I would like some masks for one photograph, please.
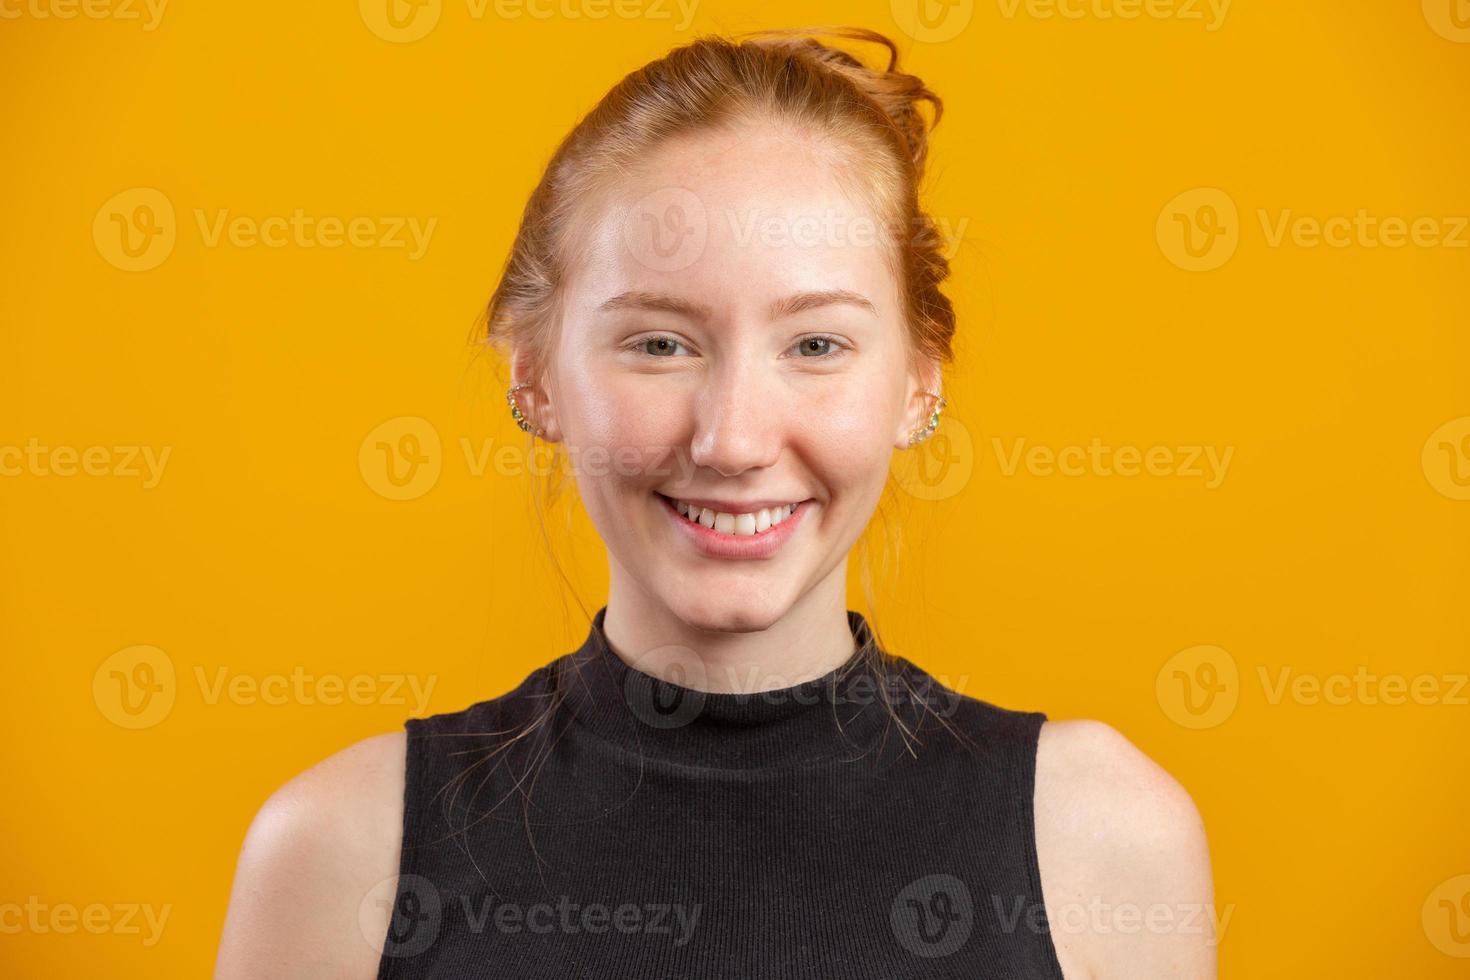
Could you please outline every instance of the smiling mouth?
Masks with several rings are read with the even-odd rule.
[[[785,523],[805,505],[806,501],[756,511],[752,513],[734,514],[719,512],[686,503],[659,493],[655,492],[682,520],[719,533],[739,537],[758,537]]]

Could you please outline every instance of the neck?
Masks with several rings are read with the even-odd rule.
[[[788,611],[774,622],[742,612],[677,613],[657,597],[646,592],[614,562],[604,625],[605,636],[618,656],[645,674],[708,693],[755,693],[781,689],[826,675],[848,661],[856,650],[845,603],[845,570],[840,564],[828,578],[802,595]]]
[[[891,696],[902,693],[902,686],[888,683],[887,670],[872,663],[876,649],[867,621],[856,610],[847,613],[847,626],[853,652],[848,661],[825,674],[783,687],[747,692],[711,692],[695,684],[704,676],[698,668],[681,672],[682,681],[665,679],[641,671],[615,649],[605,632],[607,606],[597,611],[582,647],[557,661],[551,672],[577,725],[617,748],[641,758],[707,769],[759,769],[789,765],[883,757]],[[903,703],[896,708],[906,712],[905,728],[917,721]],[[905,674],[909,683],[921,676],[914,670]],[[861,644],[872,648],[866,655],[856,653]]]

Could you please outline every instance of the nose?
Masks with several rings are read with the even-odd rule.
[[[790,401],[770,374],[769,364],[764,373],[752,361],[731,359],[710,372],[696,396],[696,422],[690,450],[693,463],[700,468],[708,467],[727,477],[734,477],[747,470],[769,467],[778,459],[788,434]]]

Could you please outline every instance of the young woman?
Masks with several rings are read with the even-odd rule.
[[[977,978],[1093,980],[1215,977],[1213,898],[1204,828],[1183,788],[1108,725],[1004,708],[949,689],[911,662],[884,652],[863,616],[845,608],[845,566],[887,483],[891,453],[925,440],[941,422],[941,367],[950,360],[955,314],[940,288],[949,268],[916,193],[940,99],[900,67],[889,39],[856,29],[699,39],[628,75],[567,136],[531,197],[486,321],[516,380],[507,395],[521,428],[567,452],[581,498],[608,548],[611,587],[581,646],[532,673],[516,690],[354,745],[288,782],[260,810],[243,848],[218,962],[217,978]],[[881,70],[816,39],[825,36],[884,44],[890,57]]]

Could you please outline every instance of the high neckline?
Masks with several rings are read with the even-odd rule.
[[[606,605],[596,612],[583,644],[557,662],[557,676],[576,723],[615,746],[649,759],[704,768],[748,769],[860,758],[873,749],[890,719],[883,695],[885,671],[873,665],[875,646],[867,620],[855,610],[846,610],[849,628],[855,641],[853,654],[841,665],[820,676],[793,685],[756,693],[712,693],[660,679],[631,666],[611,647],[604,629]],[[905,663],[884,658],[886,664]]]

